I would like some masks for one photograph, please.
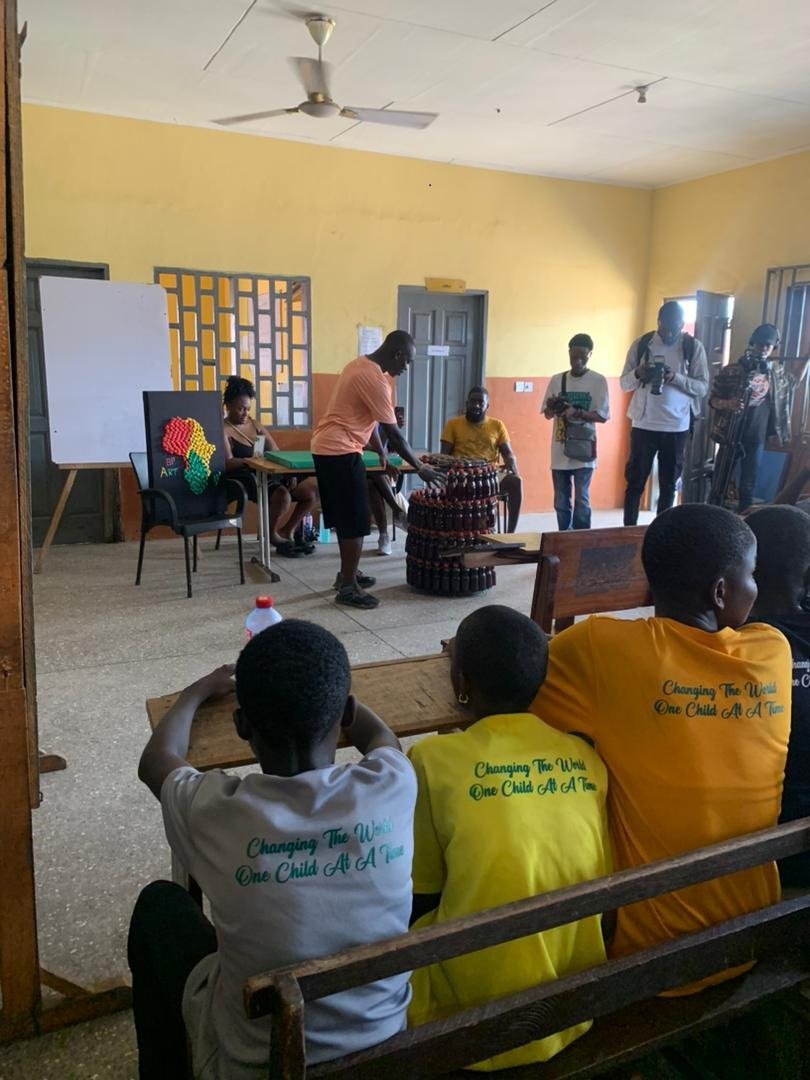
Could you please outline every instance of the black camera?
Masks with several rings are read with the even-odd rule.
[[[551,406],[552,411],[555,416],[561,416],[570,405],[565,396],[559,395],[552,401]]]
[[[758,374],[765,374],[769,371],[770,365],[759,348],[749,346],[738,362],[747,375]]]
[[[654,395],[661,395],[665,377],[666,367],[663,361],[656,360],[647,367],[650,372],[649,383],[650,393]]]

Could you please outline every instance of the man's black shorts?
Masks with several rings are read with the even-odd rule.
[[[360,453],[337,455],[312,455],[318,484],[323,519],[326,526],[335,529],[339,539],[349,539],[367,536],[370,532],[367,475]]]

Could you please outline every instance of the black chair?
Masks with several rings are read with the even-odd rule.
[[[225,479],[223,491],[225,499],[220,512],[199,517],[179,517],[175,500],[169,492],[149,487],[148,461],[146,452],[132,452],[129,456],[135,475],[142,507],[141,535],[135,585],[140,585],[146,535],[156,525],[166,525],[178,535],[183,536],[188,597],[192,598],[192,565],[189,548],[189,539],[193,537],[193,572],[197,572],[198,550],[198,535],[232,527],[232,521],[236,522],[240,576],[240,583],[245,584],[241,527],[246,497],[244,488],[239,482],[230,478]],[[227,505],[235,500],[236,506],[232,513],[228,513]]]

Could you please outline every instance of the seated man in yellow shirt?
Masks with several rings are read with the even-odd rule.
[[[528,711],[546,672],[547,642],[543,631],[523,614],[497,604],[480,609],[462,620],[452,646],[451,674],[455,693],[470,715],[470,726],[463,732],[426,738],[412,747],[410,756],[417,775],[418,789],[414,826],[414,916],[423,914],[418,926],[432,925],[611,873],[605,807],[607,780],[603,763],[584,740],[552,730]],[[417,970],[413,974],[409,1025],[419,1025],[601,963],[606,959],[599,916],[592,917]],[[585,1022],[477,1064],[484,1071],[548,1060],[591,1027]]]
[[[505,471],[500,478],[500,491],[507,501],[507,532],[514,533],[517,527],[522,499],[522,481],[519,475],[516,459],[509,442],[509,435],[505,426],[501,421],[486,416],[489,405],[489,395],[484,387],[473,387],[467,397],[465,416],[457,416],[447,421],[441,434],[441,453],[461,458],[480,459],[495,465],[502,458]]]
[[[757,592],[754,576],[757,547],[751,528],[737,515],[717,506],[687,504],[662,512],[647,529],[641,555],[655,603],[655,617],[633,620],[594,615],[554,637],[550,642],[548,675],[532,707],[538,716],[560,730],[582,733],[592,739],[610,775],[608,810],[616,869],[635,867],[775,825],[779,815],[791,715],[791,651],[784,636],[767,624],[746,622]],[[621,908],[610,954],[622,956],[770,905],[781,896],[776,867],[771,863]],[[736,972],[721,972],[685,992],[725,979]]]

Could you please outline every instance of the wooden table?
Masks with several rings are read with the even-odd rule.
[[[465,715],[456,701],[450,680],[449,659],[446,653],[424,657],[358,665],[352,669],[352,693],[382,717],[399,737],[450,730],[465,722]],[[204,705],[196,715],[192,725],[188,758],[190,764],[200,770],[233,767],[256,763],[250,746],[238,737],[232,719],[236,705],[235,694]],[[146,707],[150,725],[153,730],[178,697],[177,693],[147,700]]]
[[[500,534],[489,534],[482,538],[494,545],[504,545],[512,543],[524,543],[522,548],[507,548],[501,552],[490,550],[478,552],[471,550],[464,553],[461,560],[464,567],[473,568],[484,566],[500,566],[534,564],[539,562],[542,533],[502,533]]]
[[[263,457],[245,458],[244,462],[257,474],[259,532],[260,540],[260,554],[258,559],[254,556],[251,561],[260,566],[268,575],[271,582],[280,581],[279,575],[272,569],[270,562],[270,554],[272,547],[269,522],[269,509],[270,503],[269,484],[273,478],[289,476],[308,476],[315,475],[314,467],[292,467],[284,466]],[[413,467],[404,462],[396,468],[402,472],[414,472]],[[366,466],[367,472],[380,472],[385,471],[379,466]]]

